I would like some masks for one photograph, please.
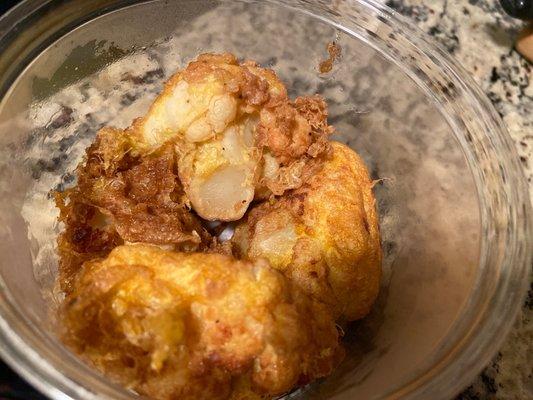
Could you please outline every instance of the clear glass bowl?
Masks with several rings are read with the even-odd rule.
[[[97,129],[105,124],[124,126],[143,113],[166,77],[200,52],[228,51],[275,68],[290,89],[291,95],[317,93],[324,95],[330,106],[330,122],[337,127],[336,138],[348,143],[366,159],[375,179],[385,255],[383,289],[371,316],[349,328],[346,339],[349,355],[334,376],[289,395],[299,398],[322,399],[442,399],[454,396],[492,357],[511,325],[525,291],[532,252],[531,205],[513,146],[490,102],[459,65],[418,30],[388,8],[371,0],[303,1],[199,1],[27,0],[0,19],[0,277],[0,350],[4,359],[37,388],[54,399],[127,399],[135,396],[100,376],[67,351],[54,336],[53,310],[61,296],[53,284],[57,268],[55,253],[56,214],[49,191],[72,184],[74,168]],[[317,74],[317,65],[325,56],[326,44],[334,39],[341,45],[343,56],[329,74]]]

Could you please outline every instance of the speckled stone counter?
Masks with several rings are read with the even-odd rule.
[[[533,192],[533,67],[513,49],[513,42],[523,23],[507,16],[497,1],[482,0],[390,0],[385,3],[410,19],[420,28],[431,35],[461,63],[465,69],[469,71],[491,100],[506,124],[515,144],[528,183],[531,197]],[[506,342],[491,363],[480,375],[457,399],[533,399],[533,284],[530,289],[522,309]]]

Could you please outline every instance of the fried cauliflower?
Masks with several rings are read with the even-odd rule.
[[[259,67],[256,63],[249,61],[240,64],[232,54],[204,54],[173,76],[145,116],[138,119],[127,131],[137,152],[150,152],[169,142],[175,144],[179,175],[187,197],[195,211],[203,218],[209,220],[232,221],[242,218],[253,198],[266,197],[273,193],[279,195],[302,184],[305,165],[328,149],[327,137],[334,130],[326,123],[327,111],[325,102],[318,96],[297,98],[294,102],[290,101],[285,87],[273,71]]]
[[[61,339],[87,362],[118,383],[156,400],[180,399],[261,400],[278,396],[332,373],[344,356],[336,323],[362,318],[368,313],[378,293],[381,273],[380,241],[372,182],[361,158],[347,146],[327,140],[333,129],[327,122],[327,107],[320,95],[288,99],[287,90],[275,73],[250,61],[240,62],[231,54],[203,54],[172,76],[145,116],[137,119],[128,129],[102,128],[77,169],[77,186],[55,195],[64,228],[57,241],[60,258],[59,281],[66,297],[60,308]]]
[[[378,221],[372,189],[373,185],[363,162],[355,152],[343,144],[332,142],[332,152],[318,171],[301,187],[273,201],[265,201],[251,210],[243,223],[238,226],[232,240],[240,255],[252,260],[264,258],[312,297],[326,304],[336,318],[354,320],[364,317],[369,311],[378,294],[381,274],[381,253]]]
[[[73,283],[73,290],[67,297],[61,310],[64,326],[63,337],[67,345],[108,376],[130,388],[155,399],[247,399],[278,395],[331,373],[343,356],[335,323],[323,305],[311,299],[282,275],[263,262],[238,261],[228,256],[213,254],[173,252],[146,245],[117,246],[105,259],[86,262]]]

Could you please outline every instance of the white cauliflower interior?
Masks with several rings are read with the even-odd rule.
[[[233,221],[241,218],[254,198],[276,194],[300,186],[303,167],[307,161],[314,158],[327,149],[327,136],[332,130],[325,121],[326,115],[324,102],[317,97],[297,99],[294,103],[288,99],[285,87],[272,71],[261,68],[251,61],[239,64],[233,55],[219,55],[205,54],[177,73],[168,81],[164,90],[144,117],[137,120],[129,130],[139,151],[150,152],[170,141],[174,142],[178,160],[179,176],[191,206],[202,218],[209,220]],[[306,115],[312,105],[322,112],[322,120],[317,123]]]

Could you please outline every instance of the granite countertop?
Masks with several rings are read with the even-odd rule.
[[[507,16],[496,0],[388,0],[386,4],[403,15],[408,17],[420,28],[431,35],[459,61],[486,93],[503,119],[514,142],[529,186],[530,197],[533,197],[533,66],[516,52],[513,48],[514,39],[525,23]],[[462,400],[489,399],[533,399],[533,283],[530,282],[530,289],[521,311],[505,343],[491,363],[467,389],[457,397]]]
[[[530,196],[533,197],[533,84],[533,67],[513,49],[514,39],[524,24],[507,16],[496,0],[381,0],[395,10],[409,18],[420,28],[431,35],[469,71],[491,100],[506,124],[515,144],[529,186]],[[521,311],[507,340],[491,363],[468,388],[456,398],[461,400],[474,399],[484,400],[499,399],[533,399],[533,324],[532,320],[533,300],[533,284],[530,282],[530,289]],[[0,399],[45,399],[41,395],[30,389],[4,365],[0,363]]]

